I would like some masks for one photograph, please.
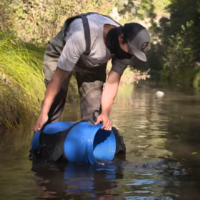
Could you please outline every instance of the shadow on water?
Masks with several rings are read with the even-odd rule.
[[[140,84],[133,88],[128,86],[121,88],[112,109],[111,116],[113,126],[117,127],[124,139],[126,145],[127,151],[125,158],[117,157],[111,162],[105,162],[104,165],[62,164],[57,165],[43,164],[33,164],[28,159],[29,152],[32,135],[32,125],[23,125],[22,129],[16,130],[1,137],[0,144],[0,199],[12,200],[51,199],[97,199],[102,200],[106,199],[143,200],[195,200],[200,199],[200,131],[200,95],[196,93],[181,91],[158,87],[156,85],[144,84]],[[62,119],[64,121],[75,121],[80,119],[79,105],[75,104],[68,104]],[[157,98],[155,94],[157,90],[161,90],[166,94],[161,98]]]

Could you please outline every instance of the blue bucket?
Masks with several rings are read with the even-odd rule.
[[[101,129],[102,124],[94,125],[88,122],[80,122],[70,130],[65,139],[64,144],[64,153],[68,160],[73,163],[88,163],[93,164],[98,163],[98,160],[113,160],[115,155],[116,147],[116,142],[115,137],[113,131],[108,131]],[[56,122],[47,125],[43,131],[46,134],[55,134],[61,131],[67,130],[71,126],[77,122]],[[34,134],[32,141],[32,150],[36,150],[39,145],[40,130]]]

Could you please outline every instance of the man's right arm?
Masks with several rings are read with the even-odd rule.
[[[57,68],[54,74],[50,83],[49,83],[46,91],[44,100],[42,109],[39,117],[37,121],[36,125],[34,129],[35,132],[39,131],[47,121],[48,119],[48,114],[55,97],[60,90],[64,80],[69,76],[70,72]]]
[[[84,37],[84,32],[81,30],[74,32],[67,40],[60,57],[57,64],[57,68],[50,83],[49,83],[47,88],[46,93],[41,112],[34,129],[36,131],[40,130],[45,123],[47,122],[48,118],[48,114],[55,97],[60,90],[61,87],[63,82],[68,75],[72,72],[75,65],[79,59],[80,57],[86,49],[86,46],[84,42],[83,43]]]

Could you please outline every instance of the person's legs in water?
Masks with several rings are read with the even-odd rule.
[[[103,65],[99,67],[94,67],[90,69],[76,67],[75,73],[77,81],[80,98],[81,119],[83,120],[87,120],[93,123],[94,123],[93,114],[94,110],[100,110],[101,102],[101,98],[103,87],[104,82],[105,84],[106,76],[106,64]]]

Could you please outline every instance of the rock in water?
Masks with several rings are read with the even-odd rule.
[[[166,94],[165,93],[161,91],[158,91],[154,94],[158,97],[162,97]]]

